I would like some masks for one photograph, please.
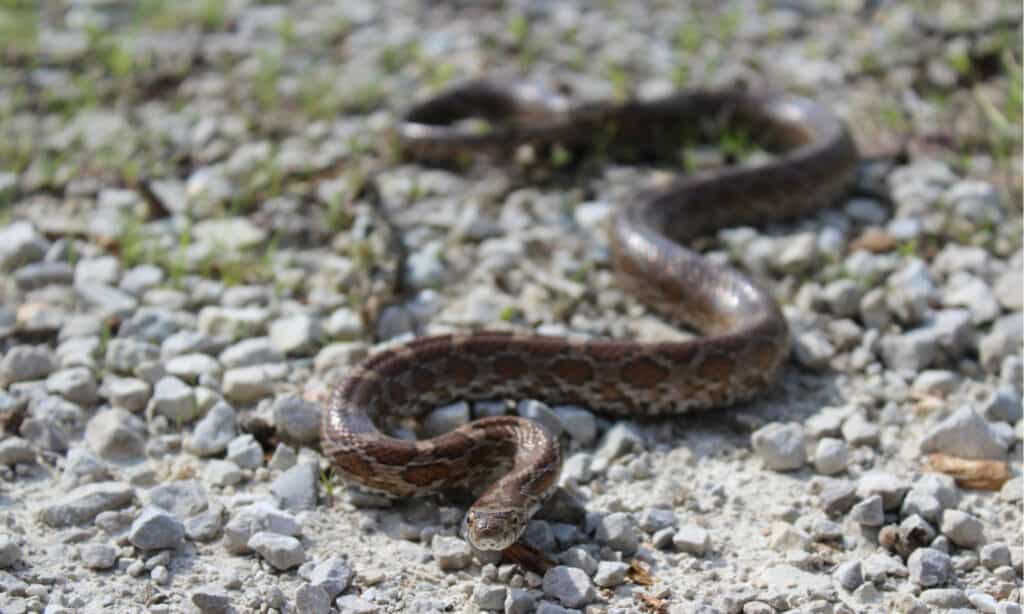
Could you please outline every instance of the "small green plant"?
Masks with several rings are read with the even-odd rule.
[[[187,251],[192,243],[192,224],[190,219],[186,217],[183,222],[179,234],[177,248],[172,256],[170,256],[165,264],[168,274],[168,278],[173,288],[180,289],[182,286],[182,282],[187,272]]]
[[[623,65],[613,63],[608,66],[606,71],[607,77],[613,88],[614,96],[617,100],[623,100],[627,98],[631,85],[630,74]]]
[[[97,351],[98,355],[105,357],[112,334],[110,322],[106,319],[103,319],[100,326],[99,335],[99,345]]]
[[[918,254],[918,245],[916,241],[912,240],[908,240],[899,245],[898,250],[899,255],[905,258],[913,257]]]
[[[379,59],[379,64],[382,70],[390,74],[396,73],[406,66],[415,62],[420,55],[420,48],[418,42],[414,41],[407,41],[402,43],[390,45],[384,48],[381,53]]]
[[[722,131],[719,141],[719,145],[725,154],[741,162],[754,151],[753,141],[746,130],[738,127]]]
[[[326,505],[329,506],[333,504],[334,500],[336,485],[336,477],[332,468],[328,467],[320,472],[320,485],[325,494]]]
[[[519,310],[514,306],[509,305],[500,311],[499,317],[501,321],[506,322],[511,322],[519,317]]]
[[[260,54],[258,69],[253,79],[254,96],[264,109],[276,109],[279,100],[278,82],[282,72],[281,58],[265,52]]]
[[[215,31],[224,29],[227,19],[226,0],[203,0],[199,13],[198,19],[203,28],[209,31]]]
[[[557,168],[565,167],[572,162],[572,154],[568,149],[560,144],[556,144],[552,147],[550,156],[552,165]]]

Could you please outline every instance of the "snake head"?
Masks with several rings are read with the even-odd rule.
[[[512,545],[519,537],[526,526],[524,514],[519,510],[511,508],[474,508],[468,511],[466,520],[468,537],[473,546],[479,550],[488,551],[502,550]]]

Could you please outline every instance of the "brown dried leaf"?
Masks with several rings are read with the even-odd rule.
[[[884,229],[876,227],[871,227],[866,229],[862,234],[851,242],[849,246],[851,252],[861,249],[874,253],[883,253],[891,251],[897,246],[897,239]]]
[[[646,594],[641,593],[637,595],[644,609],[655,614],[663,614],[667,611],[668,605],[666,601]]]
[[[958,485],[964,488],[983,490],[999,490],[1005,482],[1010,479],[1010,472],[1006,461],[966,459],[938,453],[929,455],[925,460],[926,469],[952,476]]]
[[[654,583],[653,577],[650,574],[648,569],[638,561],[634,559],[630,563],[627,573],[627,578],[636,585],[649,586]]]

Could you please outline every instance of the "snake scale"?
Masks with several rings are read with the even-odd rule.
[[[555,487],[561,464],[559,443],[538,424],[517,416],[479,418],[434,438],[415,441],[391,437],[384,432],[400,420],[420,417],[432,408],[460,400],[534,398],[553,404],[577,404],[611,416],[656,417],[721,406],[752,398],[775,381],[789,349],[788,326],[776,302],[762,287],[732,268],[716,264],[683,246],[690,240],[727,226],[757,224],[801,215],[835,202],[850,185],[858,162],[857,150],[842,123],[828,110],[802,97],[737,91],[687,91],[656,100],[578,104],[524,84],[478,81],[460,85],[411,108],[398,125],[399,144],[416,159],[450,159],[481,152],[507,153],[523,146],[626,147],[649,152],[680,146],[680,136],[708,117],[749,134],[774,157],[759,165],[731,166],[680,176],[666,186],[640,194],[617,209],[610,230],[612,260],[620,286],[652,308],[703,333],[685,343],[575,338],[483,331],[423,337],[377,353],[352,369],[332,391],[322,423],[322,449],[342,477],[368,489],[397,496],[420,496],[459,487],[481,493],[465,517],[467,538],[480,550],[500,550],[512,545]],[[467,129],[466,118],[484,118],[494,123],[488,130]]]

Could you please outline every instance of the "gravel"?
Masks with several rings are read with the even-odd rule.
[[[1011,108],[1019,71],[1019,10],[994,0],[964,3],[838,3],[825,12],[795,3],[519,3],[312,2],[301,8],[254,2],[156,3],[139,11],[118,2],[70,2],[53,12],[28,3],[0,9],[8,76],[1,76],[0,215],[0,499],[0,591],[4,612],[177,611],[358,612],[836,612],[1019,611],[1021,577],[1022,293],[1020,119]],[[668,161],[533,147],[447,166],[417,162],[394,149],[394,128],[407,106],[465,78],[515,74],[576,101],[655,96],[690,86],[798,92],[836,109],[863,155],[852,194],[811,215],[767,225],[751,220],[686,241],[707,257],[754,275],[780,302],[793,343],[777,385],[731,408],[664,420],[625,420],[565,398],[504,398],[502,377],[476,386],[487,400],[436,399],[419,370],[381,380],[383,396],[405,391],[424,419],[381,425],[398,437],[436,435],[480,417],[515,415],[538,421],[558,439],[565,460],[554,500],[529,523],[523,539],[558,566],[513,563],[474,549],[461,537],[468,500],[460,495],[396,500],[350,489],[320,448],[320,419],[332,389],[361,359],[414,337],[482,329],[667,343],[694,337],[619,285],[607,229],[644,188],[714,165],[771,164],[780,153],[760,150],[757,131],[735,135],[697,121]],[[941,461],[993,473],[982,489],[970,476],[923,473]],[[597,372],[589,384],[614,397],[620,372]]]
[[[293,537],[265,531],[261,531],[252,535],[247,542],[247,547],[258,554],[277,570],[287,570],[298,566],[305,561],[305,551],[300,541]]]
[[[926,587],[940,586],[946,583],[953,573],[950,557],[946,553],[930,548],[919,548],[912,553],[907,561],[907,565],[911,580],[920,585]]]
[[[766,468],[778,471],[785,471],[798,469],[802,467],[806,461],[805,436],[802,424],[770,424],[754,432],[751,437],[751,444],[755,452],[762,460]]]
[[[147,506],[133,523],[129,531],[129,541],[136,547],[143,551],[174,548],[183,543],[185,532],[184,526],[178,518],[161,509]]]

